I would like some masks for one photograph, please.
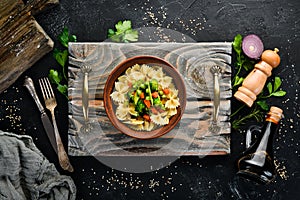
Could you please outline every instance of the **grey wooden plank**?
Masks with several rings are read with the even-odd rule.
[[[70,123],[69,128],[69,154],[76,156],[93,155],[111,156],[118,155],[125,156],[132,155],[139,156],[139,149],[145,156],[162,155],[221,155],[230,153],[230,131],[231,127],[229,119],[230,112],[231,84],[231,43],[215,42],[217,43],[132,43],[128,44],[116,43],[69,43],[69,50],[70,54],[69,61],[69,119]],[[185,112],[180,122],[176,128],[169,133],[159,138],[148,140],[138,140],[127,136],[121,133],[112,126],[106,115],[103,105],[103,90],[106,79],[113,68],[124,59],[137,55],[153,55],[164,59],[174,65],[183,76],[187,90],[187,98],[188,100]],[[98,128],[93,133],[87,134],[81,134],[80,128],[84,122],[83,119],[81,99],[82,75],[80,68],[83,64],[92,66],[92,72],[89,77],[90,97],[90,118]],[[211,124],[213,108],[213,77],[209,69],[214,65],[219,65],[222,69],[222,74],[220,78],[221,97],[220,112],[218,119],[221,127],[221,131],[215,134],[208,131],[208,128]]]

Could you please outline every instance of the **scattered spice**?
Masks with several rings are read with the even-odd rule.
[[[12,86],[12,87],[8,89],[4,91],[3,90],[3,94],[7,93],[8,90],[13,90],[9,93],[14,93],[13,97],[14,99],[15,100],[11,101],[4,99],[0,99],[0,127],[3,131],[8,131],[15,132],[21,134],[25,134],[26,131],[23,125],[23,121],[22,117],[20,113],[21,111],[21,107],[20,109],[19,105],[22,104],[23,99],[20,95],[18,87]]]
[[[286,168],[283,164],[284,163],[280,163],[278,159],[277,161],[275,158],[274,162],[276,169],[276,170],[278,174],[281,178],[281,179],[286,180],[287,180],[289,176],[288,176]]]

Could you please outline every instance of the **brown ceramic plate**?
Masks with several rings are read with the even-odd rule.
[[[104,89],[104,104],[107,115],[114,127],[123,133],[129,136],[140,139],[149,139],[159,137],[167,133],[173,129],[177,124],[180,120],[183,114],[186,104],[186,91],[185,87],[184,82],[181,77],[176,68],[169,63],[162,59],[157,57],[151,56],[142,55],[129,58],[117,65],[111,72],[106,82]],[[160,128],[150,131],[136,131],[129,127],[121,121],[116,117],[115,112],[114,104],[112,100],[110,94],[114,91],[115,83],[120,76],[124,74],[127,69],[136,64],[146,64],[149,66],[158,66],[162,67],[164,73],[169,76],[173,78],[173,82],[175,86],[178,91],[178,94],[180,105],[177,109],[177,114],[171,117],[168,124],[160,127]]]

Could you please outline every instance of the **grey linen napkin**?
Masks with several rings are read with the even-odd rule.
[[[76,188],[72,179],[68,176],[60,175],[53,164],[50,163],[34,144],[32,139],[30,136],[22,135],[18,135],[11,133],[0,131],[0,199],[2,200],[9,199],[7,200],[40,199],[67,200],[72,200],[76,198]]]

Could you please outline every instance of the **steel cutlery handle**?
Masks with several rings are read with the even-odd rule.
[[[89,97],[88,90],[89,92],[88,81],[88,73],[86,72],[85,71],[84,75],[82,91],[82,101],[83,113],[85,122],[87,122],[89,120],[88,117],[88,111],[89,101]]]
[[[220,98],[220,91],[219,76],[221,72],[221,68],[218,66],[213,66],[211,69],[211,73],[213,74],[214,92],[214,101],[213,118],[213,123],[217,124],[218,113],[219,115]]]
[[[89,119],[88,117],[89,99],[89,92],[88,79],[89,71],[90,73],[92,69],[91,66],[87,65],[83,65],[81,68],[81,70],[83,74],[83,78],[82,93],[82,102],[83,114],[85,122],[86,123],[88,123]]]
[[[34,84],[31,78],[27,76],[26,75],[24,82],[23,86],[24,85],[26,87],[33,98],[40,112],[43,113],[45,112],[44,108],[41,103],[38,97],[35,89]]]
[[[69,172],[73,172],[74,170],[70,162],[67,154],[64,147],[62,142],[61,139],[56,122],[55,115],[54,116],[54,111],[55,110],[51,111],[52,118],[54,130],[56,138],[57,145],[58,151],[58,157],[60,165],[63,169],[69,171]]]

